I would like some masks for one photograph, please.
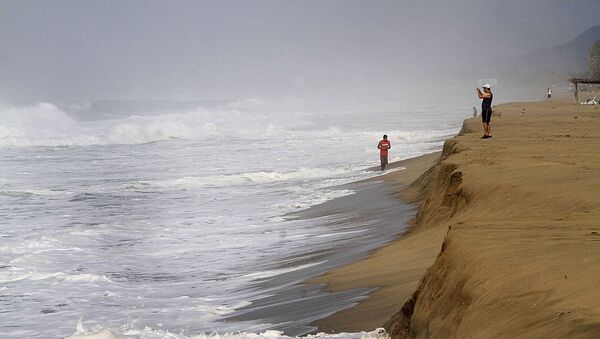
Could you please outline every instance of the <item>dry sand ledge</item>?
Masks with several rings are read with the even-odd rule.
[[[415,173],[434,164],[407,188],[398,190],[398,195],[408,201],[420,203],[419,211],[408,232],[392,243],[376,251],[367,258],[312,279],[311,283],[326,283],[330,292],[363,287],[380,287],[363,302],[315,323],[321,331],[331,332],[367,330],[384,325],[394,338],[415,337],[440,338],[513,338],[600,337],[600,107],[565,102],[506,103],[495,107],[492,121],[493,139],[481,140],[481,122],[477,119],[467,119],[459,135],[446,141],[441,155],[416,159],[406,165],[410,172],[400,171],[378,178],[403,188]]]

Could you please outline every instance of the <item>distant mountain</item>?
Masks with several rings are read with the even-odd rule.
[[[512,71],[531,72],[547,69],[553,72],[564,73],[579,73],[587,71],[588,67],[587,60],[588,51],[596,41],[600,40],[600,24],[587,30],[574,39],[569,42],[555,46],[535,50],[522,55],[502,58],[492,60],[485,64],[486,70],[494,72],[508,72]]]

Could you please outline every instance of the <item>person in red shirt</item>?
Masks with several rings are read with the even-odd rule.
[[[383,135],[383,140],[379,141],[379,142],[377,147],[380,151],[381,171],[384,171],[386,166],[388,163],[388,150],[391,149],[391,144],[389,140],[387,139],[387,135]]]

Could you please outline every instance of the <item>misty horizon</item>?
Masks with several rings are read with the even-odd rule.
[[[567,42],[596,24],[600,13],[600,1],[584,1],[573,3],[561,1],[509,2],[477,2],[406,4],[397,1],[361,2],[236,2],[120,2],[84,3],[73,1],[42,2],[34,1],[15,2],[2,1],[0,5],[0,35],[6,47],[0,54],[0,68],[4,71],[0,83],[0,101],[161,100],[182,101],[255,98],[270,100],[292,97],[312,101],[324,100],[387,101],[424,97],[447,72],[477,65],[486,60],[524,54],[534,50]]]

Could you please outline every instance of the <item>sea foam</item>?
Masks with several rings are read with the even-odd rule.
[[[312,334],[294,337],[285,335],[284,331],[268,330],[259,333],[245,332],[228,332],[220,333],[216,331],[209,333],[192,334],[188,335],[183,332],[175,333],[146,326],[143,328],[136,328],[134,324],[129,323],[117,329],[112,329],[95,326],[91,328],[86,328],[83,323],[83,319],[81,316],[76,327],[76,332],[71,336],[66,337],[65,339],[111,339],[120,338],[131,339],[135,338],[154,339],[290,339],[294,338],[315,339],[390,339],[389,334],[382,328],[378,328],[372,331],[366,331],[350,333],[344,332],[335,334],[320,332],[316,334]],[[157,324],[157,327],[162,327],[162,324]]]
[[[266,104],[259,100],[250,99],[210,109],[198,108],[189,111],[165,113],[154,115],[129,115],[125,112],[121,118],[95,121],[80,121],[54,104],[45,102],[35,105],[14,107],[0,111],[0,147],[47,146],[83,146],[117,144],[140,144],[177,139],[200,140],[216,137],[226,137],[247,139],[282,138],[340,139],[352,137],[368,140],[375,143],[381,136],[381,131],[364,129],[356,131],[350,131],[335,124],[306,130],[299,130],[296,125],[303,124],[302,118],[294,118],[295,111],[287,114],[278,114],[284,108]],[[418,142],[440,136],[440,131],[424,130],[387,130],[393,140],[405,142]]]
[[[86,283],[102,281],[112,283],[110,279],[103,275],[99,275],[87,273],[83,274],[69,274],[61,272],[41,272],[18,270],[12,270],[0,273],[0,282],[5,283],[18,281],[27,279],[35,281],[53,279],[63,282],[76,283]]]
[[[295,171],[284,172],[278,171],[266,171],[250,172],[222,175],[217,175],[198,177],[187,177],[156,181],[142,181],[129,185],[130,188],[158,187],[169,188],[220,187],[224,187],[241,185],[262,184],[274,182],[301,180],[324,178],[348,173],[347,169],[307,168],[303,167]]]

